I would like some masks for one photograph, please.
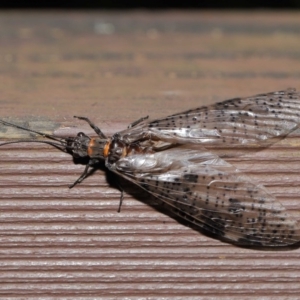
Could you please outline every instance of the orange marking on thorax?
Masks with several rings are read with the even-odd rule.
[[[103,151],[103,155],[105,159],[109,154],[110,147],[111,143],[111,140],[107,140],[107,141],[105,145]]]
[[[87,152],[88,156],[90,156],[91,158],[93,151],[93,149],[95,145],[95,138],[91,138],[91,139],[88,146]]]
[[[127,149],[128,148],[124,147],[122,153],[122,157],[126,157],[128,153]]]

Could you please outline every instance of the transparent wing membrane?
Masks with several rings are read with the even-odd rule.
[[[160,152],[143,155],[138,154],[120,159],[111,170],[138,185],[162,201],[173,207],[173,212],[202,228],[221,237],[245,245],[282,246],[296,243],[300,237],[300,233],[297,222],[288,214],[280,203],[276,202],[274,197],[262,186],[252,183],[250,179],[220,158],[212,153],[178,148],[173,148]]]
[[[253,144],[264,145],[270,143],[270,139],[282,138],[297,128],[300,122],[300,110],[299,93],[294,89],[287,89],[289,90],[264,94],[243,98],[236,98],[217,103],[209,106],[205,106],[190,110],[163,118],[148,122],[142,123],[135,127],[119,133],[126,142],[133,142],[139,139],[143,136],[149,136],[153,139],[159,139],[165,141],[176,143],[193,143],[207,145],[211,145],[222,144],[230,147]]]

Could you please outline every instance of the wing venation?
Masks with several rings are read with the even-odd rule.
[[[155,120],[148,122],[143,122],[134,127],[119,133],[121,138],[127,143],[131,143],[141,139],[144,137],[148,137],[172,143],[191,143],[209,145],[223,144],[230,147],[245,145],[264,145],[270,143],[272,139],[276,140],[285,136],[297,128],[300,122],[300,94],[294,89],[269,93],[243,98],[236,98],[217,103],[209,106],[205,106],[172,115],[165,118]]]
[[[256,184],[228,163],[212,153],[199,150],[189,150],[178,147],[150,154],[135,154],[121,159],[108,168],[138,185],[156,197],[169,205],[176,214],[185,218],[199,227],[226,239],[246,245],[283,246],[299,242],[300,232],[297,221],[290,216],[283,207],[263,186]]]

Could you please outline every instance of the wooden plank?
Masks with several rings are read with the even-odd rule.
[[[90,116],[109,136],[142,116],[161,117],[183,110],[238,96],[250,96],[258,93],[294,87],[299,88],[300,22],[299,13],[287,12],[216,13],[212,12],[174,12],[82,13],[2,12],[0,19],[1,48],[0,53],[1,118],[62,136],[74,135],[81,130],[91,135],[92,131],[84,122],[72,119],[73,115]],[[183,225],[162,212],[157,204],[133,187],[128,185],[121,213],[117,212],[120,194],[114,186],[114,179],[109,177],[103,168],[70,191],[67,187],[79,176],[84,166],[73,163],[71,157],[45,145],[18,144],[0,148],[0,278],[0,299],[125,299],[263,299],[298,299],[300,290],[299,249],[280,251],[271,249],[263,251],[241,248],[212,239]],[[295,217],[299,219],[299,130],[287,138],[269,148],[257,151],[239,149],[240,155],[232,157],[229,150],[227,160],[252,177],[254,181],[264,184]],[[0,127],[0,140],[10,140],[27,136],[20,132]]]

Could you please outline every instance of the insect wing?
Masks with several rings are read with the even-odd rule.
[[[189,150],[179,147],[151,154],[137,154],[122,158],[114,164],[108,166],[111,170],[141,187],[170,206],[172,211],[203,229],[220,237],[242,245],[283,246],[296,243],[299,239],[300,233],[296,222],[263,186],[253,184],[249,178],[245,176],[228,163],[212,153],[196,150]]]
[[[265,145],[269,143],[271,139],[284,137],[297,128],[300,122],[300,94],[294,89],[287,89],[289,90],[275,92],[248,97],[231,99],[208,106],[201,107],[176,114],[149,122],[143,122],[134,127],[119,133],[122,139],[129,144],[145,137],[149,137],[172,143],[192,143],[208,145],[215,145],[220,144],[231,147],[237,145]]]

